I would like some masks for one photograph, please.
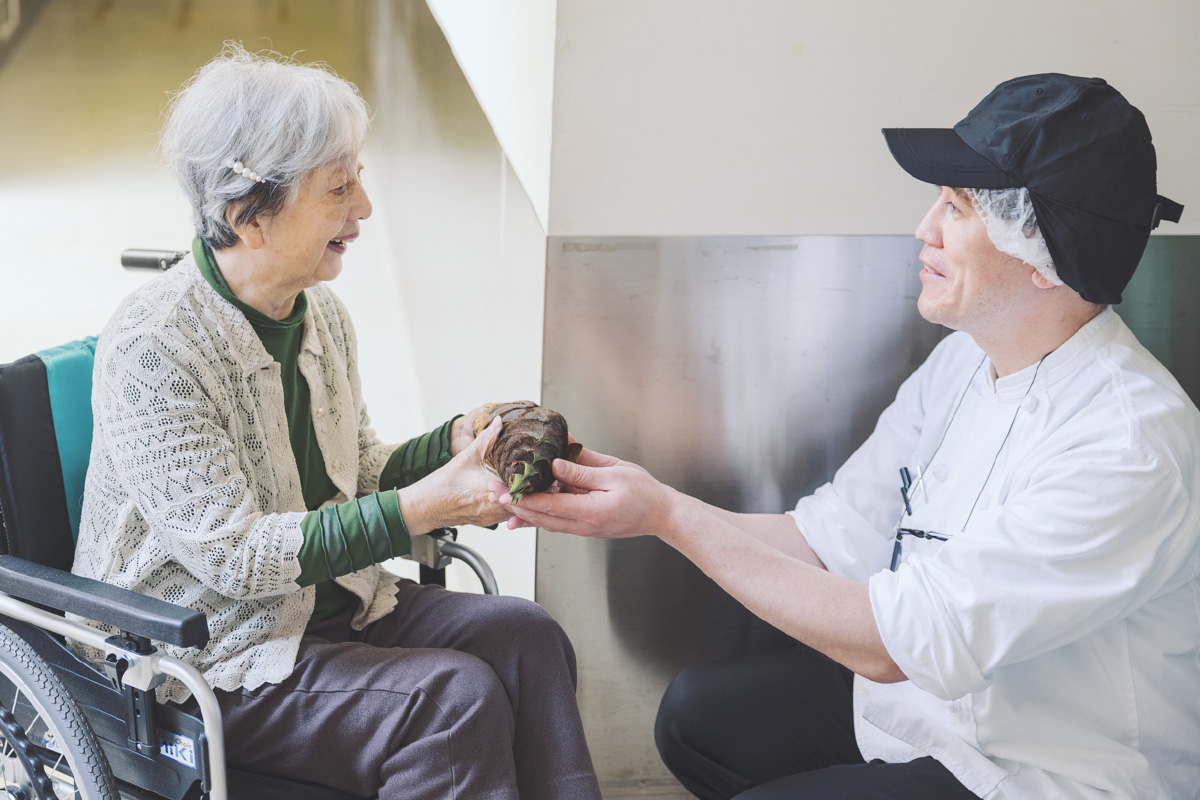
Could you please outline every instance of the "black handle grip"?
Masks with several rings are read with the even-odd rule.
[[[121,266],[132,269],[150,269],[162,271],[166,271],[176,264],[186,255],[186,251],[155,250],[141,249],[127,249],[121,253]]]

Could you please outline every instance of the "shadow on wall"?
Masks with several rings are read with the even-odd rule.
[[[866,437],[899,384],[940,340],[945,330],[922,321],[916,313],[918,242],[911,237],[809,237],[551,238],[547,296],[545,400],[570,418],[574,434],[593,447],[641,463],[670,485],[720,507],[746,512],[779,513],[824,482]],[[581,657],[604,661],[626,657],[666,678],[686,664],[784,644],[787,638],[752,616],[676,552],[654,539],[604,542],[602,566],[585,544],[548,536],[538,547],[555,569],[538,572],[538,596],[554,613],[563,603],[575,608],[590,574],[603,569],[605,591],[584,605],[604,604],[606,628],[626,653],[590,652],[589,633],[580,632]]]

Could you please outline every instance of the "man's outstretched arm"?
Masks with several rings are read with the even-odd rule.
[[[596,538],[621,538],[653,534],[683,554],[757,616],[872,681],[888,683],[906,679],[884,647],[877,628],[865,584],[830,574],[796,531],[793,521],[782,515],[731,515],[664,485],[639,466],[586,450],[580,465],[556,459],[553,470],[564,490],[558,493],[525,495],[517,506],[509,503],[502,484],[495,484],[496,497],[519,519],[549,530]]]

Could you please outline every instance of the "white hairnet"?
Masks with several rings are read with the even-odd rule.
[[[1059,278],[1045,240],[1038,226],[1034,209],[1028,190],[1024,187],[999,189],[975,189],[970,191],[972,202],[977,213],[985,225],[990,239],[997,249],[1032,266],[1045,278],[1056,286],[1064,283]]]

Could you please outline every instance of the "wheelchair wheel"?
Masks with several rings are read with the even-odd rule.
[[[106,758],[90,726],[55,674],[35,651],[8,628],[0,625],[0,800],[119,800],[120,795]]]

